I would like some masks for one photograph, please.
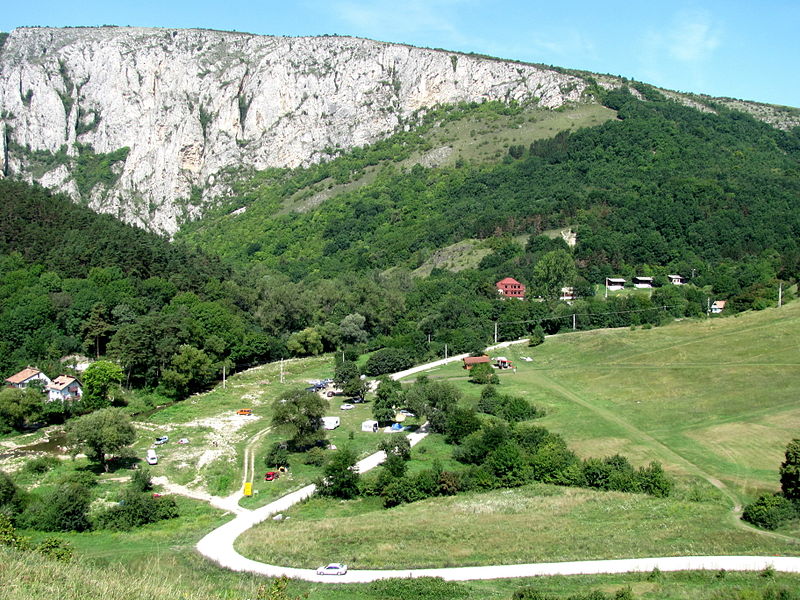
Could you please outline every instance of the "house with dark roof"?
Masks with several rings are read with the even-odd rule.
[[[518,281],[510,277],[507,277],[495,283],[498,291],[501,296],[519,299],[519,300],[523,300],[525,296],[526,286]]]

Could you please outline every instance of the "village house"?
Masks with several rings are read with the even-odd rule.
[[[725,308],[727,301],[723,300],[714,301],[711,305],[710,310],[711,314],[720,314]]]
[[[66,375],[60,375],[44,388],[48,395],[48,399],[51,401],[59,400],[63,402],[70,400],[79,400],[82,395],[82,387],[79,381],[74,377]]]
[[[623,289],[626,282],[625,278],[606,278],[606,286],[607,290],[612,291],[618,291]]]
[[[51,382],[50,378],[36,368],[29,367],[5,379],[5,382],[11,387],[23,389],[29,386],[30,384],[38,381],[44,387],[50,384]]]
[[[576,299],[577,295],[573,287],[562,287],[560,293],[559,300],[564,301],[570,302]]]
[[[511,277],[507,277],[495,283],[499,294],[506,297],[516,298],[520,300],[523,300],[525,296],[526,286]]]
[[[667,275],[667,277],[670,283],[674,285],[684,285],[686,284],[686,280],[683,276],[679,275],[675,275],[671,274],[672,275]]]
[[[633,286],[638,289],[648,289],[653,287],[653,277],[641,276],[637,276],[632,279]]]
[[[490,357],[486,355],[478,356],[477,357],[471,356],[463,358],[464,368],[469,370],[477,364],[487,363],[491,363]]]

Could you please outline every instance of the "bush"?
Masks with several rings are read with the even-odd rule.
[[[744,508],[742,519],[754,525],[770,530],[776,529],[786,522],[797,516],[797,512],[792,502],[780,494],[764,494],[755,501]]]
[[[303,459],[303,463],[307,465],[318,466],[318,467],[324,465],[326,461],[326,455],[325,450],[320,447],[313,447],[306,452]]]
[[[72,559],[73,551],[72,545],[68,542],[54,537],[47,537],[36,546],[36,551],[46,557],[62,562],[68,562]]]
[[[386,486],[381,493],[385,508],[390,508],[405,503],[410,503],[424,498],[415,485],[413,481],[408,478],[404,477],[399,479],[396,479]]]
[[[470,370],[470,381],[477,384],[484,385],[488,384],[497,385],[500,383],[499,378],[490,363],[477,363]]]
[[[447,417],[445,424],[445,436],[447,444],[459,444],[465,438],[481,428],[481,422],[474,410],[470,408],[460,408],[458,407],[453,409]]]
[[[266,467],[270,468],[289,467],[289,453],[285,443],[277,442],[269,450],[264,460]]]
[[[89,488],[97,485],[97,476],[90,471],[82,470],[73,470],[75,471],[70,471],[63,474],[58,478],[58,485],[72,483]]]
[[[418,578],[388,579],[375,581],[368,586],[371,593],[383,600],[454,600],[468,597],[471,591],[462,584],[454,582],[449,582],[437,577],[420,577]]]
[[[90,529],[90,523],[87,515],[91,499],[91,492],[87,487],[76,483],[63,483],[44,496],[35,499],[23,516],[24,522],[27,527],[44,531],[82,531]]]
[[[121,502],[117,505],[98,515],[95,521],[95,526],[100,529],[125,530],[166,519],[174,518],[178,516],[177,506],[174,499],[168,496],[154,497],[149,493],[138,492],[133,489],[129,488],[124,492]]]
[[[136,470],[131,478],[129,485],[129,489],[139,493],[148,492],[152,490],[152,484],[151,475],[149,469],[144,468]]]
[[[47,472],[61,464],[61,461],[57,458],[53,456],[40,456],[25,463],[22,470],[26,473],[37,474],[42,474]]]
[[[539,323],[537,325],[529,337],[529,347],[533,347],[537,346],[541,344],[545,341],[545,333],[543,329]]]
[[[12,479],[7,473],[0,471],[0,515],[6,515],[9,519],[21,512],[23,505],[23,495]]]

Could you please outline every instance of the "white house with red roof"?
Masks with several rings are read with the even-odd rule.
[[[11,387],[23,389],[27,387],[32,383],[40,381],[44,387],[48,386],[51,382],[50,378],[36,368],[28,367],[4,380]]]
[[[82,387],[79,381],[74,377],[66,375],[60,375],[53,380],[45,389],[48,394],[48,399],[51,401],[59,400],[63,402],[69,400],[79,400],[82,395]]]
[[[510,277],[507,277],[495,283],[499,294],[506,297],[516,298],[522,300],[524,299],[526,288],[526,286],[518,281]]]

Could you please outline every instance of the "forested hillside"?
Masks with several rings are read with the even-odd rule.
[[[300,213],[280,210],[286,195],[342,171],[358,179],[361,158],[376,153],[369,147],[313,169],[293,172],[288,179],[260,178],[237,202],[248,207],[244,214],[226,216],[188,228],[189,238],[240,262],[258,262],[298,280],[347,272],[366,272],[400,266],[415,269],[435,250],[464,239],[540,233],[551,228],[570,226],[578,233],[575,255],[583,274],[592,282],[603,282],[603,277],[648,265],[662,265],[674,271],[708,273],[710,265],[742,260],[773,248],[794,275],[798,258],[800,178],[800,134],[776,130],[742,113],[715,106],[715,113],[695,110],[668,100],[646,86],[639,86],[651,100],[640,101],[625,90],[605,93],[604,103],[618,112],[617,120],[572,132],[553,133],[553,138],[509,146],[504,159],[488,165],[462,161],[451,168],[400,167],[383,156],[369,163],[381,166],[375,180],[326,201],[315,210]],[[384,146],[396,149],[399,159],[407,155],[408,133]]]

